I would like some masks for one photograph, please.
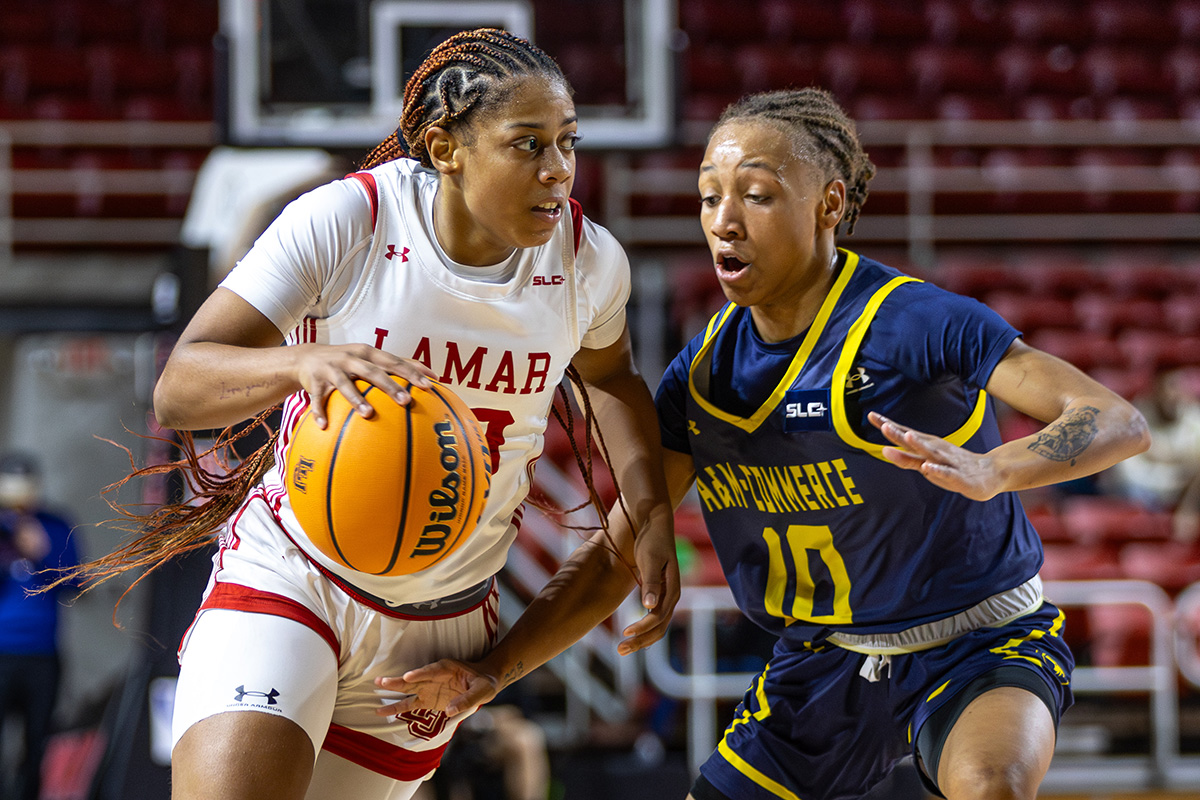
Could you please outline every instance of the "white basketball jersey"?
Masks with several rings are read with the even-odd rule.
[[[308,541],[290,508],[284,478],[291,431],[308,406],[307,394],[301,391],[286,399],[274,467],[264,478],[266,494],[284,531],[314,562],[346,582],[389,603],[409,603],[443,597],[477,584],[502,569],[520,523],[521,503],[528,494],[555,390],[590,329],[589,346],[603,346],[615,341],[623,325],[623,306],[629,290],[629,266],[619,246],[608,232],[566,212],[552,239],[546,245],[516,251],[508,280],[500,283],[482,282],[458,275],[437,243],[431,218],[438,179],[409,160],[398,160],[371,170],[378,192],[377,220],[366,254],[332,270],[322,291],[330,286],[344,287],[335,303],[325,294],[307,298],[308,313],[287,336],[287,343],[367,343],[394,354],[424,362],[474,410],[487,435],[495,469],[483,518],[464,544],[437,565],[411,576],[381,577],[353,571],[327,558]],[[256,285],[278,285],[246,274],[271,260],[247,257],[224,284],[265,312],[279,298],[255,298]],[[575,226],[583,226],[577,258]],[[271,246],[266,235],[255,248]],[[353,269],[350,280],[338,271]]]

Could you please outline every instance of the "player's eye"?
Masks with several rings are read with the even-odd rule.
[[[536,136],[530,136],[520,140],[517,144],[518,149],[528,152],[535,152],[541,147]]]
[[[576,133],[572,133],[565,136],[560,146],[563,150],[570,151],[574,151],[579,142],[582,138],[582,136]]]
[[[708,207],[714,207],[718,205],[720,201],[720,196],[713,194],[702,196],[700,201],[703,206]]]

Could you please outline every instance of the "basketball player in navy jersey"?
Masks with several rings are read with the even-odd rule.
[[[1148,447],[1145,421],[1132,406],[1070,365],[1024,344],[1019,333],[986,307],[835,246],[840,224],[852,232],[874,171],[844,110],[823,90],[809,89],[748,96],[725,111],[712,132],[700,170],[701,220],[728,303],[671,363],[656,397],[665,449],[664,465],[673,503],[695,485],[712,541],[739,606],[751,620],[780,637],[769,665],[756,677],[689,795],[696,800],[833,800],[863,796],[911,752],[929,787],[952,800],[1033,799],[1051,761],[1059,716],[1071,702],[1072,656],[1063,641],[1063,614],[1041,595],[1042,544],[1014,492],[1100,471]],[[528,668],[561,642],[553,631],[516,627],[482,663],[468,667],[446,663],[406,675],[410,689],[438,701],[435,683],[463,692],[449,706],[464,709],[504,683],[505,657]],[[1000,441],[990,396],[1046,424],[1038,433],[1010,442]],[[569,615],[544,601],[543,619],[560,622]],[[578,574],[601,574],[584,560],[575,566]],[[557,599],[570,602],[577,595],[563,583]]]

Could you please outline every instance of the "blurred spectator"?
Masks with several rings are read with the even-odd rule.
[[[60,680],[60,663],[57,636],[60,591],[30,594],[54,576],[53,570],[77,566],[78,559],[67,521],[42,507],[39,469],[33,458],[20,454],[0,455],[0,717],[18,713],[23,719],[23,751],[15,775],[3,775],[0,797],[33,800],[39,797],[41,764]]]
[[[1112,468],[1110,477],[1115,491],[1152,509],[1174,512],[1175,537],[1188,541],[1195,540],[1200,532],[1200,371],[1184,369],[1165,372],[1157,376],[1150,395],[1137,403],[1150,428],[1152,443],[1148,451],[1117,464]]]

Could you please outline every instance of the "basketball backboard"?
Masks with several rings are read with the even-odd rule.
[[[485,26],[502,27],[532,40],[558,60],[575,88],[585,147],[628,148],[660,146],[670,140],[674,111],[674,87],[671,40],[676,28],[674,0],[461,0],[454,2],[422,2],[398,0],[221,0],[221,29],[229,45],[228,94],[230,144],[249,146],[311,145],[327,147],[369,147],[381,141],[397,124],[406,78],[432,47],[459,30]]]

